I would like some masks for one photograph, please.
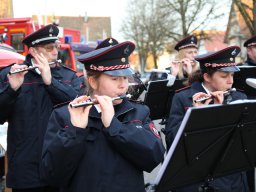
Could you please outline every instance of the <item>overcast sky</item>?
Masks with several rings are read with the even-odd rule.
[[[13,0],[14,17],[30,17],[33,15],[45,15],[68,16],[84,16],[86,12],[88,16],[111,16],[112,32],[112,36],[118,40],[122,41],[122,37],[119,32],[120,25],[122,21],[126,9],[126,5],[129,0]],[[24,5],[28,5],[26,9],[23,9]]]

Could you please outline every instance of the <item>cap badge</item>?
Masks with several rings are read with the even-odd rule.
[[[49,29],[49,33],[53,33],[53,29],[52,27]]]
[[[127,60],[125,58],[121,58],[121,61],[124,62]]]
[[[113,40],[111,38],[109,41],[109,44],[112,44],[113,42]]]
[[[236,49],[234,49],[231,53],[231,55],[235,55],[236,53]]]
[[[130,51],[130,49],[129,44],[124,50],[124,54],[127,55],[129,55]]]
[[[235,59],[231,58],[230,57],[230,61],[233,61]]]

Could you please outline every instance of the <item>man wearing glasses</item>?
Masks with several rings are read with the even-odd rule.
[[[57,36],[59,31],[57,27],[53,25],[48,25],[44,27],[24,38],[23,43],[28,46],[29,52],[24,63],[20,65],[15,64],[2,69],[0,72],[0,125],[8,120],[7,149],[8,162],[7,183],[7,187],[11,187],[13,192],[54,192],[58,190],[48,186],[45,182],[40,179],[40,172],[41,152],[43,140],[48,121],[54,106],[55,105],[72,100],[78,95],[80,86],[80,81],[74,72],[54,62],[57,61],[59,45]]]

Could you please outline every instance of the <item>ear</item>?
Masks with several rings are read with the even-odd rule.
[[[98,87],[98,82],[93,76],[89,76],[91,77],[88,77],[88,82],[90,86],[91,86],[93,90],[96,90]]]
[[[209,74],[205,73],[204,72],[203,77],[204,81],[208,83],[210,82],[211,78],[211,76]]]
[[[33,57],[36,53],[36,49],[34,47],[30,47],[29,50],[29,54],[30,52]]]

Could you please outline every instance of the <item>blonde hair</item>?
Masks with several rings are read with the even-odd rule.
[[[187,74],[186,71],[183,70],[183,65],[185,64],[181,63],[179,66],[179,70],[178,75],[177,75],[179,79],[183,79],[187,77],[185,77],[186,74],[188,78],[190,76],[190,74]],[[183,60],[181,59],[185,58],[185,53],[186,49],[183,49],[179,50],[179,51],[175,58],[177,60]],[[198,62],[194,62],[192,65],[192,71],[191,75],[192,74],[197,71],[200,67]]]

